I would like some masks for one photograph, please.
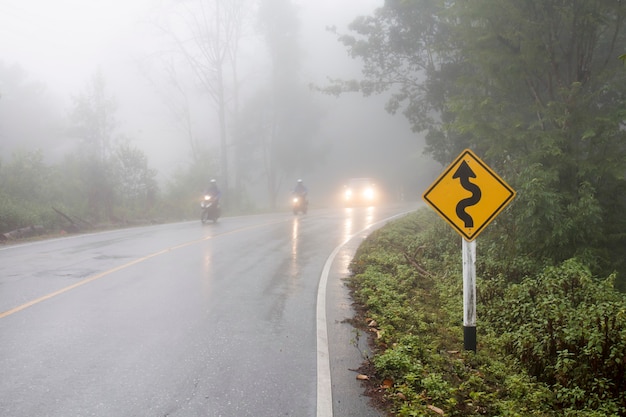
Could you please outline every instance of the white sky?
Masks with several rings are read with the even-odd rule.
[[[150,11],[163,2],[159,0],[0,0],[0,60],[7,64],[19,63],[33,78],[52,85],[60,83],[59,88],[68,87],[77,81],[83,86],[100,66],[111,60],[129,58],[146,40],[146,35],[150,33]],[[382,4],[384,0],[294,0],[302,9],[303,30],[318,32],[305,34],[313,39],[327,40],[332,36],[323,30],[328,24],[343,27],[357,15],[369,12]]]
[[[125,42],[132,42],[143,14],[148,10],[150,0],[0,0],[0,58],[7,66],[17,62],[34,78],[52,86],[61,82],[60,88],[69,87],[75,80],[84,85],[104,60],[111,56],[113,49],[120,46]],[[119,50],[121,55],[127,52]]]
[[[148,81],[140,75],[135,60],[146,56],[159,47],[156,43],[155,30],[152,20],[153,12],[169,0],[0,0],[0,61],[6,65],[19,64],[27,73],[29,80],[43,82],[51,93],[65,100],[68,107],[70,97],[78,95],[87,85],[98,70],[103,71],[108,91],[118,102],[125,133],[137,140],[159,167],[164,165],[181,144],[167,141],[168,132],[152,123],[146,124],[145,120],[159,120],[158,100]],[[345,50],[325,28],[334,25],[341,30],[358,15],[367,14],[383,4],[385,0],[293,0],[300,8],[301,29],[306,63],[304,70],[309,79],[324,80],[326,75],[341,76],[341,71],[346,65],[354,67],[355,63],[345,55]]]

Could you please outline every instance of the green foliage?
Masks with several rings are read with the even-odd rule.
[[[372,383],[381,384],[384,379],[393,381],[393,386],[386,391],[386,399],[393,405],[391,411],[398,416],[429,416],[428,406],[438,407],[451,416],[577,416],[624,415],[626,411],[625,379],[626,337],[626,298],[613,287],[614,275],[602,280],[594,278],[581,261],[572,258],[554,266],[519,255],[512,259],[496,259],[503,253],[496,249],[503,238],[490,232],[482,236],[478,250],[478,353],[460,351],[462,344],[462,282],[460,237],[430,210],[423,209],[391,223],[371,234],[359,248],[351,264],[352,277],[350,283],[355,301],[364,308],[376,331],[376,350],[372,362],[376,370]]]
[[[68,221],[53,210],[59,210],[84,226],[82,219],[96,225],[101,222],[112,222],[118,224],[131,224],[136,221],[146,221],[154,218],[175,220],[194,218],[198,215],[198,204],[201,192],[206,188],[210,172],[214,171],[215,162],[208,152],[203,153],[197,162],[176,173],[169,184],[165,193],[161,194],[156,179],[156,172],[149,167],[146,155],[140,150],[128,144],[122,144],[114,148],[111,156],[101,162],[88,153],[76,152],[66,155],[62,163],[56,165],[45,163],[41,151],[17,152],[8,163],[0,164],[0,234],[27,226],[40,225],[50,232],[67,227]]]
[[[142,151],[123,142],[117,142],[114,100],[106,96],[104,81],[101,74],[97,74],[84,93],[74,100],[74,108],[72,112],[70,132],[81,141],[76,151],[65,155],[62,163],[54,165],[45,161],[41,150],[15,152],[10,160],[0,166],[0,193],[3,197],[0,207],[0,231],[5,232],[27,226],[40,225],[50,232],[68,226],[67,218],[59,215],[55,210],[59,210],[83,226],[87,223],[95,224],[113,222],[117,224],[149,219],[159,210],[158,191],[155,171],[149,168],[146,156]]]
[[[515,284],[506,289],[502,298],[495,298],[486,304],[486,316],[495,332],[502,334],[500,342],[507,353],[518,358],[520,363],[531,375],[553,387],[557,395],[556,404],[563,408],[602,408],[613,413],[626,411],[626,397],[622,392],[626,384],[624,359],[626,355],[626,298],[612,288],[613,277],[603,281],[593,279],[588,270],[576,260],[569,260],[557,267],[550,267],[537,277],[528,278],[519,284]]]
[[[156,171],[149,168],[147,158],[143,152],[135,147],[126,144],[119,146],[116,150],[113,162],[115,175],[116,193],[119,201],[118,205],[120,206],[128,213],[135,216],[141,213],[146,213],[155,206],[158,189],[156,178]]]
[[[93,222],[118,218],[127,221],[135,219],[146,219],[157,203],[158,189],[155,178],[156,173],[148,167],[145,155],[139,150],[129,147],[119,147],[115,158],[102,163],[87,155],[77,153],[67,155],[62,164],[52,165],[45,163],[41,151],[15,153],[10,161],[0,166],[0,194],[3,198],[0,204],[0,232],[4,233],[22,227],[39,225],[50,231],[55,231],[68,225],[67,221],[54,211],[55,208],[72,217]]]
[[[439,162],[448,163],[465,148],[470,147],[519,192],[508,216],[499,220],[496,233],[507,236],[501,250],[516,258],[538,257],[537,263],[557,264],[572,257],[580,258],[595,274],[606,275],[618,270],[618,287],[626,289],[626,267],[623,254],[626,249],[626,223],[622,214],[626,209],[626,179],[623,172],[626,156],[624,121],[626,116],[626,73],[616,51],[626,43],[626,4],[599,0],[564,2],[557,0],[448,2],[443,0],[389,0],[371,16],[357,18],[350,26],[351,33],[338,37],[353,57],[363,61],[362,80],[335,81],[327,92],[359,91],[366,95],[386,91],[392,96],[386,107],[391,112],[403,112],[415,131],[426,131],[427,151]]]
[[[69,217],[79,228],[120,226],[155,221],[197,218],[199,197],[205,188],[210,174],[216,171],[215,159],[209,150],[194,149],[193,162],[179,170],[167,185],[167,190],[162,193],[156,178],[158,173],[150,167],[147,156],[118,131],[115,99],[108,94],[103,76],[99,72],[91,79],[80,94],[73,98],[73,105],[69,113],[69,126],[61,130],[58,125],[64,122],[60,117],[54,118],[46,104],[43,85],[28,82],[22,70],[18,66],[6,67],[0,61],[0,84],[3,88],[0,104],[0,123],[3,127],[3,151],[18,149],[0,165],[0,234],[27,226],[43,226],[46,231],[52,232],[69,227]],[[73,150],[61,156],[61,162],[43,157],[48,154],[33,145],[56,141],[55,150],[65,147],[70,139],[75,141]],[[295,123],[310,133],[314,126]],[[36,113],[37,123],[27,121]],[[55,139],[65,140],[60,145]]]
[[[13,157],[10,162],[0,167],[3,174],[0,180],[0,183],[5,193],[14,199],[25,200],[31,200],[46,197],[47,189],[50,183],[51,172],[44,162],[42,152],[37,150],[32,152],[26,152],[22,151],[14,153]]]
[[[33,216],[28,214],[21,210],[19,205],[14,202],[6,193],[0,193],[0,232],[7,232],[17,228],[26,226],[32,224],[32,220]]]
[[[54,197],[51,187],[54,181],[52,169],[44,163],[41,150],[31,152],[18,152],[13,155],[13,159],[8,163],[0,165],[0,234],[27,226],[38,225],[49,227],[53,224],[53,216],[51,206],[42,203]]]

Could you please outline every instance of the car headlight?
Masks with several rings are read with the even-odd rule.
[[[345,197],[346,199],[350,199],[352,197],[352,193],[353,194],[351,189],[347,189],[345,192]]]
[[[294,197],[293,199],[293,203],[298,203],[299,199],[298,197]]]
[[[205,201],[209,201],[211,198],[211,196],[209,195],[205,195],[204,198]]]
[[[374,198],[375,197],[375,193],[373,188],[369,187],[364,190],[364,197],[370,200]]]

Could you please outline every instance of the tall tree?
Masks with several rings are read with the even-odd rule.
[[[267,84],[246,106],[245,114],[250,116],[242,125],[244,131],[248,130],[248,139],[256,135],[256,140],[242,141],[251,145],[248,152],[258,149],[263,161],[263,168],[267,182],[267,188],[271,207],[276,207],[279,193],[282,183],[286,176],[300,176],[310,171],[323,150],[312,141],[321,117],[321,113],[310,92],[304,87],[301,77],[301,49],[298,41],[300,25],[296,6],[289,0],[262,0],[259,11],[259,20],[261,29],[270,57],[270,72]]]
[[[71,126],[70,131],[73,136],[79,139],[86,152],[98,162],[104,164],[111,154],[114,145],[116,125],[115,114],[117,110],[117,104],[113,98],[107,95],[106,84],[103,74],[98,71],[78,96],[73,97],[74,106],[70,115]]]
[[[363,79],[358,81],[337,81],[328,91],[359,90],[366,94],[390,90],[393,94],[387,105],[389,111],[403,111],[416,131],[427,130],[428,151],[440,162],[447,163],[465,147],[471,147],[479,153],[519,191],[511,212],[513,216],[503,218],[497,227],[507,227],[507,249],[560,260],[572,256],[581,256],[595,267],[611,269],[617,267],[626,271],[618,253],[626,249],[626,223],[621,215],[626,207],[623,167],[626,160],[625,131],[626,77],[617,47],[626,44],[626,4],[620,1],[586,0],[567,1],[557,0],[478,0],[470,2],[453,2],[442,0],[388,0],[374,15],[355,20],[351,26],[352,34],[339,37],[353,57],[363,59]]]
[[[168,15],[170,21],[162,28],[175,42],[176,50],[191,69],[202,90],[208,95],[215,109],[218,126],[221,177],[223,186],[229,188],[230,177],[229,166],[229,118],[235,120],[238,109],[238,93],[239,86],[237,61],[239,53],[239,45],[252,4],[251,0],[191,0],[176,3]]]
[[[117,124],[115,117],[117,106],[115,100],[107,94],[105,80],[101,72],[97,72],[79,95],[73,98],[74,106],[70,115],[70,134],[80,141],[79,153],[83,171],[83,177],[90,212],[94,218],[101,219],[104,215],[107,219],[113,217],[114,199],[114,174],[112,170],[111,159],[115,145]]]
[[[538,254],[549,254],[553,259],[561,260],[574,255],[583,257],[593,265],[614,266],[615,254],[608,256],[606,252],[616,245],[623,248],[626,242],[621,237],[626,226],[620,213],[626,204],[620,197],[625,188],[623,169],[626,158],[625,133],[621,127],[625,120],[626,74],[621,70],[616,47],[626,42],[626,6],[618,2],[592,1],[561,2],[557,1],[495,4],[483,0],[470,8],[458,3],[455,13],[463,18],[458,29],[464,40],[460,43],[471,71],[460,94],[451,100],[456,119],[453,127],[457,132],[472,131],[470,143],[479,149],[519,183],[521,194],[514,211],[520,231],[527,230],[518,236],[525,250]]]
[[[42,150],[28,152],[24,151],[16,151],[9,162],[5,164],[0,164],[0,232],[4,233],[20,227],[45,224],[42,218],[50,219],[51,204],[56,197],[53,191],[53,171],[44,161]],[[46,222],[45,226],[49,226],[49,222]]]
[[[145,153],[136,147],[129,144],[123,144],[116,148],[113,162],[115,175],[116,193],[119,203],[125,211],[124,216],[143,217],[155,206],[158,189],[158,185],[156,179],[156,171],[150,168]]]

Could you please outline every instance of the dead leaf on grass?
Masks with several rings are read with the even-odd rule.
[[[427,408],[436,413],[443,416],[444,414],[443,410],[433,405],[428,405]]]
[[[390,379],[386,379],[382,381],[381,387],[385,389],[389,389],[393,387],[393,381]]]

